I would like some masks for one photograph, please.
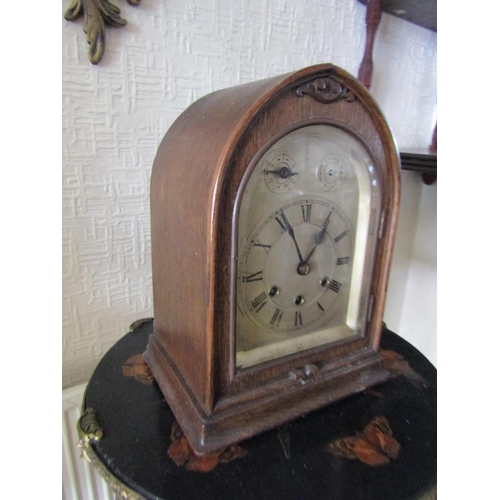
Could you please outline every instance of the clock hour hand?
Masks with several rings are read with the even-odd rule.
[[[306,258],[302,265],[304,265],[308,264],[308,262],[315,250],[318,244],[322,243],[320,242],[321,243],[316,243],[309,254]]]
[[[321,244],[323,242],[324,236],[326,232],[328,223],[327,225],[323,226],[321,230],[316,234],[314,235],[313,240],[316,246]]]
[[[320,231],[313,236],[313,241],[315,245],[303,263],[303,264],[307,264],[309,260],[314,252],[317,246],[321,244],[323,241],[328,225],[330,221],[331,213],[330,213],[325,221],[324,225],[323,226]]]

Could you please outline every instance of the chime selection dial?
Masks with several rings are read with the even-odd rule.
[[[284,194],[293,190],[297,184],[299,180],[296,163],[292,156],[282,151],[274,151],[265,158],[263,164],[262,171],[266,185],[273,193],[280,194]]]

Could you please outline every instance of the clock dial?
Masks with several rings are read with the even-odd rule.
[[[327,155],[321,162],[317,171],[318,181],[321,188],[326,191],[332,191],[340,186],[344,177],[344,166],[342,161],[338,156],[332,155]]]
[[[330,314],[342,288],[348,286],[352,267],[352,252],[351,233],[346,215],[331,201],[317,197],[299,197],[264,216],[250,236],[241,256],[240,269],[240,284],[241,306],[251,321],[273,332],[284,332],[301,330],[321,321]]]
[[[291,155],[281,151],[274,151],[265,157],[263,162],[262,171],[266,185],[273,193],[280,194],[284,194],[293,190],[297,184],[298,180],[298,175],[296,162]]]
[[[332,342],[363,334],[361,327],[367,311],[368,298],[359,292],[366,287],[373,241],[369,228],[378,215],[378,189],[371,158],[359,140],[342,129],[326,124],[300,128],[282,137],[255,159],[256,164],[243,189],[238,217],[238,250],[236,270],[236,365],[242,368]]]

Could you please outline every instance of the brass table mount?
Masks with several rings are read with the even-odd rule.
[[[109,469],[105,466],[97,456],[92,447],[93,444],[101,440],[104,435],[103,430],[98,422],[96,410],[92,408],[85,408],[77,423],[77,429],[79,437],[78,447],[82,450],[82,455],[105,480],[116,495],[117,500],[144,500],[144,498],[121,482],[117,477],[110,473]]]

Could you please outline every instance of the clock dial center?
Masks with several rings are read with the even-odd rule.
[[[288,232],[284,231],[272,247],[268,254],[260,253],[265,260],[263,264],[263,278],[265,287],[271,300],[279,307],[283,309],[295,309],[296,307],[314,303],[325,293],[326,288],[320,286],[323,276],[334,276],[337,260],[337,252],[331,238],[326,234],[322,243],[315,250],[308,262],[299,262],[299,257],[293,240]],[[310,254],[311,249],[315,246],[313,238],[322,228],[314,224],[301,223],[293,226],[293,234],[298,247],[303,250],[305,256]]]
[[[298,269],[298,274],[303,276],[307,276],[310,272],[311,271],[311,267],[310,264],[306,263],[301,263],[303,264],[299,264]]]

